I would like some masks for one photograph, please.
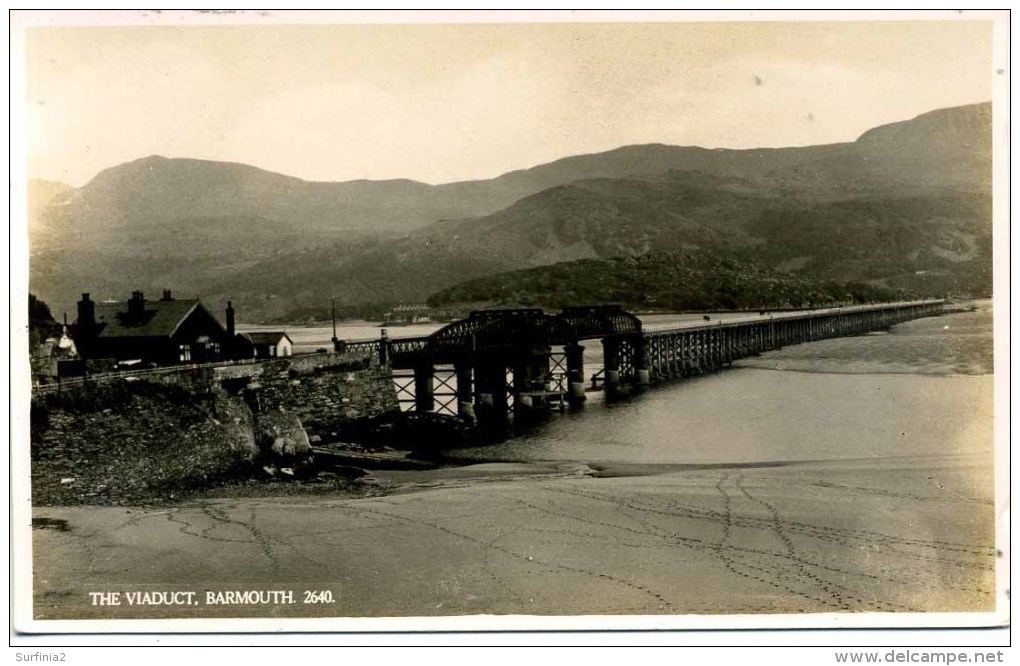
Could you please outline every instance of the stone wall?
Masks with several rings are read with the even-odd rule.
[[[354,421],[375,417],[398,409],[397,398],[389,370],[375,365],[374,359],[342,354],[324,354],[305,357],[292,357],[262,364],[260,373],[252,377],[242,391],[243,397],[256,415],[280,408],[297,416],[313,444],[335,440],[340,437],[344,427]]]
[[[280,408],[298,415],[309,434],[324,439],[333,436],[339,426],[352,420],[370,418],[399,408],[388,368],[379,368],[376,355],[357,353],[322,353],[301,355],[254,362],[166,368],[134,374],[114,374],[90,377],[87,382],[68,382],[64,390],[102,390],[98,387],[135,381],[166,386],[175,386],[194,391],[226,389],[230,394],[243,397],[255,413]],[[42,392],[55,392],[57,387],[46,387]]]
[[[33,397],[31,420],[31,466],[33,503],[37,505],[54,504],[125,504],[170,499],[230,475],[254,463],[259,458],[250,411],[244,403],[208,386],[185,387],[141,380],[80,386]]]
[[[277,359],[260,363],[191,368],[117,378],[110,377],[36,394],[32,401],[32,429],[33,499],[39,504],[127,503],[166,497],[190,487],[198,486],[235,466],[281,456],[295,456],[310,443],[335,441],[352,424],[399,409],[389,369],[379,367],[374,356],[326,353]]]

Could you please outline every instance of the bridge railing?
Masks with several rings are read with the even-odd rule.
[[[316,362],[315,358],[328,358],[336,352],[316,352],[307,354],[300,354],[289,356],[253,358],[226,360],[204,363],[178,364],[158,367],[129,370],[116,370],[92,373],[81,376],[58,378],[51,382],[37,383],[32,386],[32,391],[36,393],[46,393],[94,382],[98,383],[116,380],[162,377],[199,371],[206,369],[214,369],[240,367],[250,367],[286,361],[309,361]],[[345,349],[344,354],[363,355],[369,348],[356,346]]]
[[[86,376],[66,377],[51,382],[36,384],[33,388],[34,392],[44,393],[90,382],[100,382],[116,379],[139,378],[176,374],[210,368],[216,368],[254,365],[276,359],[260,359],[243,359],[196,364],[185,364],[134,370],[122,370],[97,373],[90,373]]]
[[[806,310],[779,311],[741,317],[726,316],[722,318],[681,323],[645,324],[643,328],[646,337],[652,335],[667,334],[684,331],[701,331],[738,326],[751,323],[797,320],[828,317],[835,315],[868,312],[877,312],[907,308],[918,308],[924,306],[944,306],[947,301],[932,299],[931,300],[911,301],[877,304],[870,304]]]

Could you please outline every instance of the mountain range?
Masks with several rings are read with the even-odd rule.
[[[348,309],[425,300],[434,293],[472,279],[562,262],[676,252],[701,253],[812,279],[860,282],[913,295],[988,294],[991,288],[991,105],[986,103],[940,110],[870,130],[851,143],[745,151],[649,144],[566,158],[492,179],[433,185],[406,180],[323,183],[305,181],[239,164],[153,156],[106,169],[80,189],[34,180],[30,188],[30,289],[57,308],[67,307],[85,290],[100,298],[123,298],[136,288],[155,293],[168,287],[213,303],[232,299],[246,321],[295,319],[328,312],[331,297]]]

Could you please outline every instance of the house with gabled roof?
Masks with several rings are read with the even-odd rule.
[[[254,331],[242,334],[251,343],[254,357],[259,358],[285,357],[293,355],[293,343],[289,336],[284,331]]]
[[[228,302],[226,327],[197,299],[174,299],[170,290],[165,290],[159,301],[147,301],[141,291],[135,291],[129,300],[120,302],[94,302],[86,292],[78,303],[78,318],[73,327],[73,337],[79,353],[84,359],[115,359],[119,361],[138,360],[148,364],[165,365],[218,361],[231,357],[234,335],[234,311]]]

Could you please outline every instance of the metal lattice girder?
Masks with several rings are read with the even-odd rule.
[[[568,373],[567,370],[567,358],[565,352],[558,352],[549,354],[550,368],[549,377],[555,387],[554,390],[561,392],[565,392]]]
[[[512,413],[516,403],[516,393],[515,388],[516,380],[514,371],[512,367],[505,367],[506,385],[506,409],[507,413]]]
[[[444,401],[436,400],[436,406],[435,413],[440,414],[444,413],[453,416],[457,416],[456,401],[455,399],[452,399]]]
[[[348,351],[355,351],[376,354],[378,353],[378,349],[380,342],[376,340],[377,341],[350,342],[345,344],[344,348]]]
[[[509,351],[528,344],[565,344],[577,338],[569,322],[557,316],[545,314],[541,309],[486,310],[472,312],[469,318],[451,323],[429,336],[427,350],[437,362],[452,361],[459,357],[477,352]]]
[[[435,412],[440,413],[444,412],[457,417],[457,404],[456,395],[443,400],[437,398],[434,403],[436,406]]]
[[[402,411],[414,411],[414,407],[416,403],[415,394],[415,378],[413,374],[399,374],[393,373],[392,378],[396,391],[397,402]],[[408,405],[411,407],[405,409]]]
[[[601,338],[612,335],[633,334],[642,332],[641,323],[639,318],[618,305],[594,305],[563,308],[559,316],[570,323],[575,330],[579,339]]]
[[[634,363],[635,352],[633,342],[624,338],[619,346],[619,371],[621,377],[630,377],[634,375],[635,368]]]
[[[389,342],[390,348],[393,353],[400,354],[414,353],[425,350],[427,342],[427,338],[398,338]]]
[[[414,398],[414,388],[415,378],[413,374],[407,375],[401,375],[393,374],[392,378],[396,387],[398,399],[409,395],[412,402]]]
[[[433,373],[435,384],[434,395],[457,395],[456,383],[456,373],[453,371],[440,370]],[[439,390],[446,389],[446,391]]]
[[[426,354],[436,363],[448,362],[479,352],[511,350],[527,344],[564,345],[584,339],[603,338],[608,336],[641,334],[641,323],[639,318],[619,306],[610,305],[565,308],[559,315],[547,314],[536,308],[484,310],[472,312],[468,318],[451,323],[429,336],[424,347],[418,338],[406,351],[401,340],[390,343],[394,354]]]
[[[652,377],[658,377],[665,374],[667,362],[666,357],[667,347],[666,340],[652,340],[646,346],[646,356]]]
[[[433,399],[436,413],[446,413],[455,416],[457,415],[457,406],[458,394],[456,384],[456,371],[452,369],[447,368],[445,369],[436,369],[433,373],[434,388],[433,393]]]

